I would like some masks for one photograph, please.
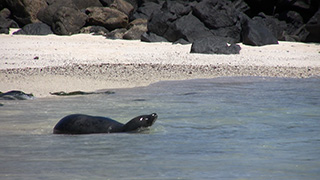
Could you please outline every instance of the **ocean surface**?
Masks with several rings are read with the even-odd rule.
[[[320,79],[293,79],[241,77],[237,78],[224,78],[161,82],[145,87],[114,90],[116,94],[103,94],[67,97],[43,98],[21,101],[1,101],[0,112],[0,180],[24,179],[29,180],[45,179],[49,180],[64,179],[73,180],[115,180],[120,179],[129,180],[154,179],[161,180],[186,179],[253,180],[317,180],[320,176]],[[73,113],[81,113],[93,115],[106,116],[125,123],[134,117],[143,114],[155,113],[159,115],[158,119],[149,130],[139,133],[95,134],[91,135],[52,135],[53,126],[63,117]]]

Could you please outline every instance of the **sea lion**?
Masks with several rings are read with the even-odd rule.
[[[4,93],[0,92],[0,100],[29,100],[34,99],[34,98],[33,94],[27,94],[21,91],[15,90],[11,91],[9,91]]]
[[[61,119],[55,126],[53,130],[53,134],[82,134],[105,133],[114,133],[127,132],[138,131],[144,128],[150,127],[155,122],[158,117],[156,113],[153,113],[149,115],[142,115],[134,118],[125,124],[123,124],[107,117],[93,116],[81,114],[75,114],[69,115]]]

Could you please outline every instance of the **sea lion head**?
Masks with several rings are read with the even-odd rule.
[[[124,132],[135,131],[139,130],[152,126],[156,120],[158,116],[156,113],[153,113],[149,115],[142,115],[134,118],[124,125],[123,130]]]

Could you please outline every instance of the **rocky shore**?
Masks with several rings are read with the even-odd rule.
[[[164,0],[88,0],[84,1],[78,0],[2,0],[0,4],[0,33],[8,34],[10,28],[23,28],[15,35],[46,35],[50,34],[63,35],[69,35],[81,33],[89,33],[102,35],[110,39],[120,39],[139,40],[147,42],[170,42],[184,44],[192,44],[191,53],[222,54],[239,54],[241,47],[236,44],[241,43],[253,46],[261,46],[271,44],[278,44],[278,41],[313,42],[320,42],[319,30],[320,26],[320,4],[318,0],[283,0],[279,1],[261,0]]]

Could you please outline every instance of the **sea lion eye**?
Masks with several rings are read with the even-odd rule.
[[[141,121],[144,119],[141,117],[140,120]]]

